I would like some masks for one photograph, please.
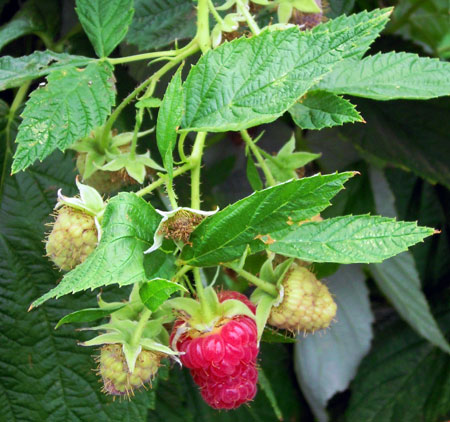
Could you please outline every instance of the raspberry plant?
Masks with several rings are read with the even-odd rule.
[[[46,257],[39,258],[35,289],[22,296],[31,303],[28,315],[45,315],[52,306],[59,308],[56,329],[69,323],[85,323],[75,355],[96,354],[100,383],[92,392],[103,408],[98,420],[147,419],[149,407],[158,414],[159,392],[172,382],[179,388],[176,400],[188,408],[198,395],[213,409],[251,409],[259,386],[271,406],[270,417],[283,418],[279,391],[265,371],[266,355],[263,343],[295,343],[296,371],[301,388],[318,421],[328,421],[327,401],[337,392],[347,388],[370,344],[372,318],[363,267],[403,318],[432,346],[442,366],[448,365],[449,346],[429,308],[408,248],[440,232],[436,228],[398,219],[389,197],[392,193],[383,172],[377,169],[382,159],[407,168],[433,182],[449,185],[448,173],[417,162],[409,153],[379,153],[363,148],[364,136],[355,132],[377,114],[369,108],[385,100],[427,100],[450,95],[450,65],[445,61],[406,52],[379,52],[372,46],[383,30],[398,31],[398,17],[389,25],[392,7],[348,14],[335,13],[336,3],[313,0],[267,0],[189,1],[77,0],[75,10],[79,24],[56,41],[58,30],[51,18],[58,6],[31,0],[0,31],[0,46],[33,33],[45,47],[25,55],[0,57],[0,88],[15,92],[10,106],[1,102],[5,143],[2,183],[2,214],[14,223],[5,223],[4,256],[11,247],[26,251],[14,230],[21,224],[42,235],[45,220],[40,201],[31,193],[24,196],[24,208],[14,203],[14,195],[45,174],[48,179],[40,190],[56,212],[45,242]],[[344,124],[369,164],[329,173],[306,142],[310,133]],[[223,170],[209,158],[227,150],[233,141],[239,145],[250,193],[222,200],[209,185]],[[352,349],[335,386],[326,378],[315,378],[314,367],[331,365],[339,356],[329,341],[330,335],[347,340],[353,322],[346,314],[365,319],[353,334],[360,343]],[[438,421],[450,411],[449,403],[434,394],[432,386],[426,403],[400,420]],[[15,420],[92,420],[88,397],[84,412],[57,411],[48,403]],[[372,390],[358,372],[355,392],[346,414],[349,421],[375,420],[353,398]],[[26,278],[25,268],[31,269],[26,252],[12,264],[11,274]],[[356,180],[364,180],[374,206],[360,212],[356,203],[365,193]],[[37,283],[44,267],[55,283],[47,292]],[[179,366],[188,368],[193,382],[182,393]],[[77,374],[75,390],[84,388],[85,376],[67,364]],[[22,415],[23,404],[10,403],[11,415]],[[116,395],[132,400],[130,404],[120,402],[108,408]],[[378,412],[394,420],[389,403]],[[59,388],[51,393],[56,402],[66,393]],[[64,353],[64,344],[55,344],[55,354]],[[94,289],[98,295],[94,305],[89,297]],[[347,287],[334,281],[347,277]],[[130,73],[139,83],[130,84]],[[347,183],[350,192],[340,194]]]

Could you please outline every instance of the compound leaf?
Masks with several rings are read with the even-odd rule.
[[[177,40],[194,37],[196,30],[196,20],[195,3],[191,0],[135,0],[135,14],[127,35],[125,40],[130,44],[135,44],[141,51],[158,49],[167,45]]]
[[[0,50],[7,44],[12,41],[25,35],[32,34],[38,35],[43,34],[51,37],[58,30],[60,14],[60,9],[58,1],[52,0],[41,1],[37,0],[28,0],[14,16],[12,19],[0,28]]]
[[[390,52],[367,57],[360,61],[346,60],[340,63],[316,87],[337,94],[346,94],[379,100],[406,99],[427,99],[450,95],[450,63],[434,59],[419,56],[415,54]]]
[[[408,327],[403,324],[393,324],[386,329],[377,337],[370,353],[363,361],[352,387],[352,395],[345,416],[346,421],[382,422],[411,421],[447,421],[450,410],[450,356],[419,337]],[[444,327],[450,327],[450,314],[447,309],[438,319]]]
[[[320,262],[332,262],[345,264],[356,263],[377,263],[405,251],[408,247],[420,242],[426,237],[432,235],[435,231],[431,228],[419,226],[414,222],[406,222],[380,216],[358,215],[332,218],[317,222],[304,223],[299,226],[291,227],[280,232],[271,234],[272,242],[267,247],[273,252],[307,261]]]
[[[348,172],[339,174],[317,175],[288,182],[257,192],[229,206],[215,214],[207,218],[195,229],[190,238],[192,246],[184,248],[181,258],[190,265],[201,266],[209,266],[236,259],[242,256],[248,244],[252,253],[264,249],[263,236],[273,233],[316,215],[330,205],[330,200],[342,189],[344,183],[354,174]],[[270,243],[270,235],[266,241]]]
[[[154,279],[147,282],[140,287],[139,294],[141,299],[145,306],[153,312],[157,310],[161,304],[163,304],[174,292],[182,290],[186,290],[183,286],[165,279]]]
[[[312,31],[300,31],[297,27],[284,30],[265,30],[260,35],[249,38],[240,38],[232,42],[224,44],[204,55],[191,70],[184,85],[186,96],[185,114],[181,125],[184,130],[217,132],[229,130],[239,130],[275,120],[289,108],[342,59],[365,51],[386,23],[390,9],[362,13],[348,17],[342,17],[319,26]]]
[[[158,113],[156,132],[157,143],[158,149],[162,158],[164,166],[168,174],[169,178],[172,178],[173,170],[173,151],[176,144],[177,134],[177,130],[181,122],[184,102],[183,95],[181,75],[181,67],[173,77],[167,89]]]
[[[133,0],[76,0],[76,10],[81,23],[96,52],[99,57],[105,57],[109,55],[125,36],[132,19],[134,11],[133,6]]]
[[[19,57],[4,56],[0,58],[0,90],[16,87],[21,85],[25,82],[32,79],[38,78],[61,68],[77,66],[86,66],[93,60],[87,57],[70,55],[65,53],[57,53],[48,51],[36,51],[27,56]]]
[[[153,242],[153,236],[161,217],[150,204],[132,193],[120,193],[109,201],[102,222],[102,236],[99,245],[85,261],[63,277],[62,281],[53,289],[35,301],[31,306],[35,307],[40,305],[51,298],[57,298],[67,294],[100,287],[116,283],[122,286],[146,280],[144,265],[144,252]]]
[[[363,120],[353,104],[341,97],[325,91],[313,91],[308,93],[293,106],[288,110],[294,121],[300,128],[305,129],[317,130],[350,122],[363,121]]]
[[[48,76],[48,84],[35,90],[31,95],[22,114],[23,119],[16,140],[18,144],[12,168],[13,173],[23,170],[38,159],[42,161],[56,149],[63,151],[77,140],[86,136],[96,127],[103,125],[115,101],[115,92],[111,66],[105,63],[93,63],[82,69],[72,67],[62,70],[55,71]]]

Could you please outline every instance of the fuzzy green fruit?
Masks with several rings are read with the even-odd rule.
[[[64,206],[59,209],[51,232],[48,237],[46,244],[46,249],[47,255],[61,270],[70,270],[85,260],[96,247],[98,240],[98,234],[94,217],[81,211],[68,206]]]
[[[160,365],[161,354],[147,350],[142,350],[136,360],[134,372],[130,374],[126,361],[121,344],[109,344],[102,347],[99,359],[99,372],[102,377],[104,386],[103,390],[106,394],[115,395],[128,395],[152,380],[156,374]]]
[[[272,326],[297,332],[312,332],[327,328],[333,319],[336,313],[337,307],[327,287],[322,283],[316,279],[315,275],[305,268],[296,264],[293,264],[282,283],[284,294],[282,301],[278,306],[273,307],[268,321]]]

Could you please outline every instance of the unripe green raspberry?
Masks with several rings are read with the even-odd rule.
[[[95,249],[98,241],[98,235],[94,217],[81,211],[68,206],[64,206],[59,209],[51,232],[48,237],[46,244],[46,249],[47,255],[61,270],[70,270],[85,260],[90,253]]]
[[[89,177],[83,180],[84,183],[94,188],[101,193],[109,193],[117,191],[123,187],[137,183],[134,179],[129,176],[125,169],[117,171],[110,171],[98,170]],[[78,170],[81,175],[84,175],[86,157],[88,156],[84,153],[80,153],[77,157],[76,164]]]
[[[293,264],[282,283],[284,294],[282,301],[279,306],[273,307],[268,321],[272,326],[293,331],[312,332],[323,329],[328,327],[336,314],[337,307],[327,287],[322,283],[316,279],[315,275],[305,268],[296,264]]]
[[[156,374],[160,365],[161,354],[147,350],[142,350],[138,356],[136,362],[134,372],[130,374],[126,361],[121,344],[109,344],[102,347],[99,362],[99,372],[102,377],[104,386],[103,390],[106,394],[115,395],[128,395],[152,380]]]

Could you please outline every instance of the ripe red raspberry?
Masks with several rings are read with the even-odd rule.
[[[256,367],[256,360],[259,348],[258,343],[256,323],[249,317],[241,315],[231,319],[225,318],[219,321],[210,332],[201,332],[191,327],[182,320],[177,320],[172,331],[170,342],[181,352],[185,352],[180,357],[183,364],[190,369],[194,381],[200,388],[201,395],[210,406],[217,409],[233,409],[253,399],[256,393],[256,386],[258,375]],[[255,313],[255,306],[241,293],[224,291],[218,294],[220,302],[231,299],[239,300],[248,305],[251,310]],[[187,331],[182,332],[184,323]]]

